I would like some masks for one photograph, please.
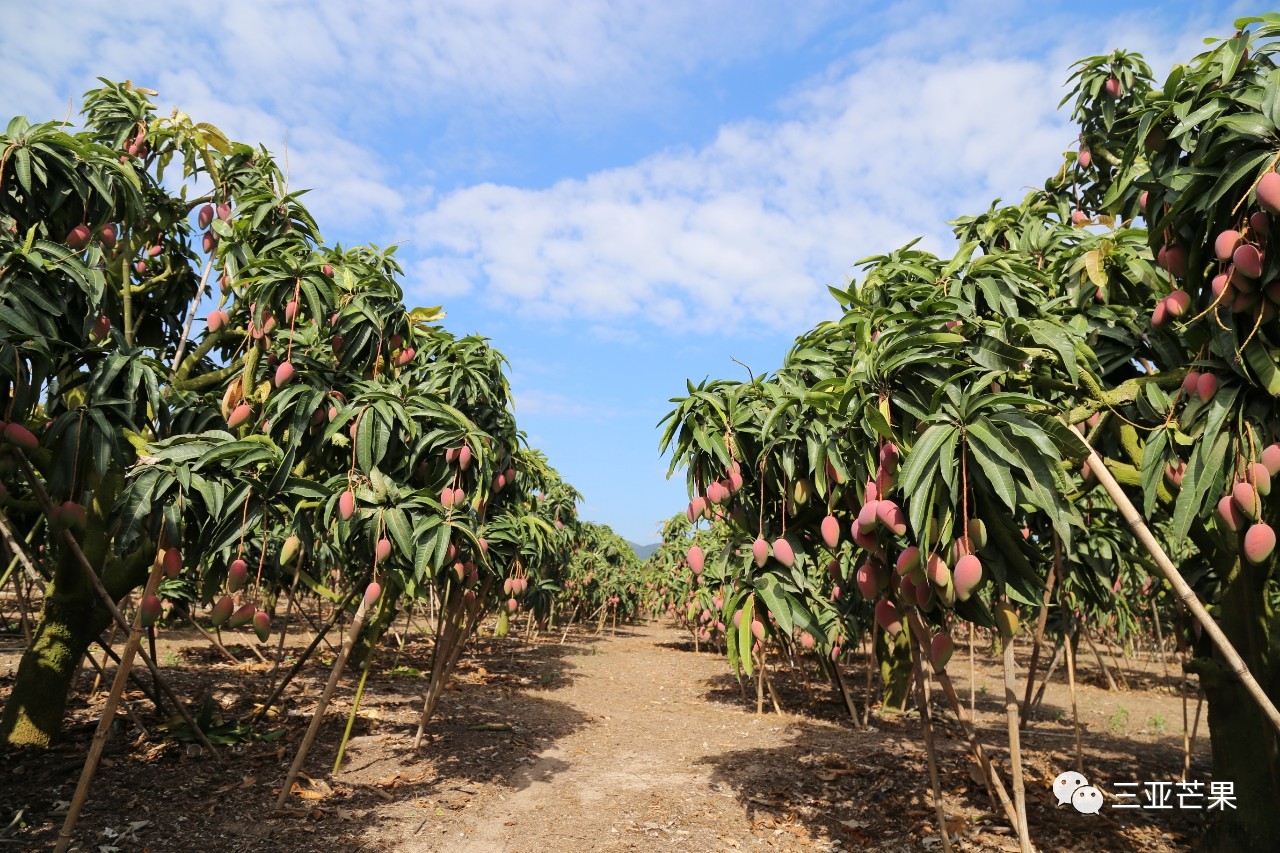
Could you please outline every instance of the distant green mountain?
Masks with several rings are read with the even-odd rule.
[[[641,545],[628,541],[629,544],[640,560],[647,560],[649,556],[659,548],[661,543],[656,543],[648,545]]]

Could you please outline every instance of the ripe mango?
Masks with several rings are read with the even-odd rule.
[[[35,451],[39,446],[39,441],[33,433],[21,424],[15,423],[7,423],[0,434],[7,443],[26,452]]]
[[[757,567],[763,567],[768,558],[770,552],[768,543],[762,538],[758,538],[753,542],[752,549],[753,558]]]
[[[1217,517],[1220,525],[1230,532],[1237,532],[1244,523],[1244,517],[1234,501],[1232,495],[1224,495],[1217,504]]]
[[[1274,531],[1268,524],[1260,523],[1251,526],[1245,534],[1243,546],[1243,552],[1246,559],[1250,562],[1256,564],[1262,563],[1269,559],[1274,551],[1276,544],[1276,535]]]
[[[88,245],[91,239],[91,232],[87,225],[82,224],[76,226],[69,232],[65,241],[69,248],[78,251],[85,249]]]
[[[949,634],[945,631],[941,631],[932,638],[930,645],[930,661],[934,671],[944,671],[954,651],[954,644]]]
[[[183,557],[179,549],[175,548],[169,548],[164,551],[162,559],[164,571],[167,577],[172,578],[176,578],[180,573],[183,567]]]
[[[228,424],[229,428],[234,429],[238,428],[247,423],[252,415],[252,409],[247,403],[241,403],[232,411],[231,415],[228,419]]]
[[[244,587],[247,582],[248,572],[248,566],[245,560],[241,559],[236,559],[229,565],[227,580],[227,587],[229,592],[235,592]]]
[[[840,538],[840,527],[839,523],[835,517],[831,515],[827,515],[821,522],[821,535],[825,545],[829,548],[833,550],[838,546]]]
[[[270,635],[270,629],[271,625],[269,616],[265,611],[259,610],[254,613],[252,620],[252,624],[253,630],[260,642],[265,642]]]
[[[957,561],[953,577],[957,597],[962,601],[967,601],[981,582],[983,575],[982,565],[978,557],[970,554]]]
[[[1271,476],[1274,477],[1280,474],[1280,444],[1274,443],[1263,449],[1260,460]]]
[[[875,599],[879,586],[873,568],[868,564],[864,563],[857,570],[855,574],[855,578],[858,588],[864,599],[871,601]]]
[[[888,599],[881,599],[874,608],[874,617],[877,624],[892,636],[896,637],[902,629],[899,613],[893,602]]]
[[[1256,188],[1257,201],[1262,208],[1271,213],[1280,213],[1280,174],[1273,172],[1268,172],[1259,182]]]
[[[877,505],[876,510],[876,518],[880,524],[897,536],[904,536],[907,530],[907,522],[906,515],[898,505],[893,500],[881,499]]]
[[[1239,230],[1229,229],[1219,233],[1215,239],[1214,246],[1215,255],[1219,261],[1230,261],[1236,250],[1244,240]]]
[[[274,383],[276,388],[280,388],[292,381],[296,374],[296,370],[290,361],[285,361],[280,363],[276,369],[274,376]]]
[[[145,627],[150,627],[155,625],[162,614],[162,602],[154,593],[144,596],[139,606],[140,624]]]
[[[687,560],[691,569],[695,575],[700,575],[704,567],[704,554],[701,548],[695,545],[690,547],[687,552]]]
[[[895,566],[898,572],[903,575],[910,573],[921,565],[921,553],[919,547],[913,545],[905,548],[901,551],[896,562]]]
[[[254,604],[246,603],[234,611],[228,621],[228,626],[233,629],[239,628],[254,620],[255,610]]]
[[[773,544],[773,553],[776,559],[784,565],[790,568],[794,563],[795,559],[794,552],[789,542],[784,538],[777,538]]]
[[[859,532],[866,534],[870,534],[874,532],[879,523],[878,511],[880,502],[877,498],[877,500],[869,500],[860,510],[857,517],[857,527]]]
[[[1262,255],[1255,246],[1248,244],[1237,246],[1232,256],[1233,264],[1236,272],[1249,279],[1256,279],[1260,277],[1262,272]]]
[[[215,627],[220,627],[225,624],[232,613],[234,606],[231,596],[223,596],[213,607],[210,614],[210,622]]]
[[[1247,482],[1239,481],[1232,488],[1232,499],[1243,515],[1250,520],[1255,521],[1260,517],[1261,505],[1256,489]]]
[[[349,520],[353,517],[355,509],[355,497],[353,491],[347,489],[339,496],[338,507],[339,515],[342,520]]]

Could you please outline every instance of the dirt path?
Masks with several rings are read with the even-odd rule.
[[[477,820],[443,830],[434,838],[401,842],[390,850],[524,851],[672,849],[709,850],[738,847],[737,837],[751,822],[735,790],[716,778],[727,754],[771,741],[781,743],[790,739],[778,717],[756,717],[730,705],[706,701],[707,684],[724,678],[725,662],[709,655],[693,655],[677,649],[678,632],[656,626],[644,626],[620,631],[600,642],[578,644],[563,661],[568,684],[555,691],[554,698],[582,721],[574,731],[532,755],[511,793],[494,796],[475,808]]]
[[[286,715],[275,723],[287,738],[226,746],[224,767],[210,762],[195,745],[133,737],[112,740],[77,833],[88,849],[274,851],[517,851],[940,850],[917,716],[873,720],[870,731],[853,729],[834,690],[817,681],[807,690],[798,672],[776,674],[786,713],[757,715],[720,654],[693,652],[683,631],[652,623],[595,636],[576,629],[562,645],[554,634],[529,643],[485,637],[465,656],[419,751],[411,748],[430,645],[424,637],[412,637],[401,655],[387,648],[372,672],[341,771],[330,773],[351,705],[355,673],[343,680],[307,762],[301,789],[284,814],[273,812],[274,797],[328,671],[318,659],[286,694]],[[1169,852],[1188,848],[1198,826],[1177,813],[1136,812],[1122,819],[1082,823],[1080,815],[1056,808],[1049,786],[1057,772],[1074,764],[1065,687],[1053,683],[1043,713],[1024,738],[1030,824],[1041,850]],[[1149,722],[1175,719],[1181,704],[1171,693],[1144,689],[1115,693],[1082,685],[1088,767],[1094,779],[1166,778],[1180,766],[1179,735]],[[65,744],[47,754],[0,756],[0,819],[22,812],[0,843],[42,850],[54,836],[100,709],[100,696],[73,706]],[[937,736],[949,826],[957,850],[1016,850],[1016,843],[973,775],[957,724],[941,719]],[[195,697],[208,691],[220,718],[234,721],[263,699],[272,684],[266,666],[224,664],[198,641],[173,639],[161,654],[180,693]],[[980,649],[977,696],[982,737],[998,761],[1004,756],[998,673]],[[860,702],[865,671],[857,661],[848,676]],[[952,673],[967,695],[966,666]]]
[[[643,840],[674,842],[692,849],[713,849],[749,821],[732,794],[714,781],[714,764],[728,751],[760,742],[763,731],[778,732],[777,722],[744,715],[740,710],[705,700],[705,683],[724,674],[724,662],[705,656],[693,656],[660,644],[675,639],[674,632],[644,626],[593,646],[572,660],[574,679],[556,696],[589,721],[582,728],[540,753],[529,771],[529,783],[493,809],[460,851],[496,850],[633,849]]]

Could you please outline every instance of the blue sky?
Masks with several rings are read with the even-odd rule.
[[[639,542],[654,541],[660,520],[685,506],[683,479],[666,480],[655,426],[689,378],[746,376],[731,355],[761,372],[776,367],[796,335],[834,313],[825,286],[845,284],[856,260],[924,235],[928,247],[944,252],[951,245],[944,220],[983,209],[995,198],[1017,199],[1054,170],[1075,136],[1057,106],[1071,61],[1118,47],[1144,52],[1159,74],[1200,50],[1202,36],[1230,35],[1232,19],[1258,9],[1212,2],[934,3],[593,1],[301,2],[28,3],[0,0],[0,117],[63,118],[98,75],[159,89],[162,111],[175,107],[288,157],[292,187],[314,187],[308,201],[328,241],[399,243],[409,304],[444,304],[452,331],[484,333],[510,358],[519,424],[586,497],[582,513]]]

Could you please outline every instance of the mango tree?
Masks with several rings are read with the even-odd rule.
[[[1059,173],[1021,203],[953,222],[962,247],[948,259],[909,246],[864,261],[862,281],[835,293],[844,315],[802,337],[778,377],[778,401],[759,436],[738,436],[736,411],[695,388],[672,418],[690,428],[674,446],[689,470],[695,502],[740,459],[733,449],[753,439],[763,441],[756,463],[782,487],[825,472],[823,441],[805,441],[803,459],[768,452],[770,436],[805,430],[812,415],[840,430],[834,447],[856,487],[855,544],[863,561],[855,577],[880,626],[892,634],[914,634],[920,656],[945,669],[954,619],[996,628],[1007,638],[1018,632],[1019,609],[1040,604],[1049,574],[1106,558],[1093,533],[1132,554],[1140,547],[1114,518],[1135,503],[1151,521],[1153,564],[1172,553],[1273,704],[1280,696],[1280,670],[1275,651],[1275,508],[1265,499],[1280,464],[1280,378],[1276,252],[1269,250],[1269,226],[1279,207],[1280,73],[1272,60],[1280,16],[1237,21],[1240,32],[1175,71],[1156,89],[1140,56],[1121,52],[1081,61],[1072,79],[1081,140]],[[1280,834],[1277,735],[1265,709],[1233,670],[1228,649],[1204,632],[1192,663],[1208,698],[1215,778],[1233,782],[1238,808],[1215,813],[1208,842],[1212,849],[1260,849]],[[777,586],[792,597],[761,595],[766,585],[739,556],[752,607],[761,599],[789,634],[803,578],[773,569]],[[761,537],[800,527],[786,488],[761,491],[768,519],[745,518]],[[811,350],[833,353],[837,368],[795,387],[786,373]],[[1016,703],[1009,704],[1016,823],[1027,846],[1016,736]],[[1094,494],[1096,468],[1080,468],[1091,444],[1123,491]],[[688,412],[715,412],[690,426]],[[1071,426],[1088,428],[1088,446]],[[1099,586],[1081,576],[1078,591]]]

